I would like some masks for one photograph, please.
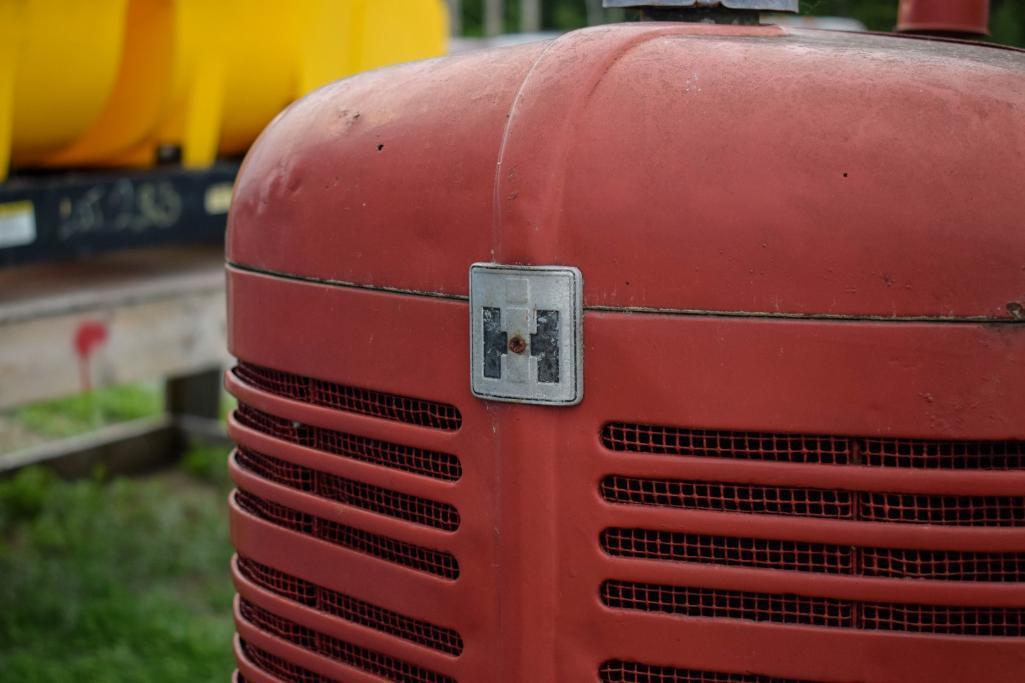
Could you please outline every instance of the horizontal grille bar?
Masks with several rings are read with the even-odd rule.
[[[1025,634],[1025,608],[943,606],[860,602],[830,598],[653,584],[610,580],[603,583],[600,590],[602,602],[612,608],[695,617],[729,619],[875,631],[894,631],[986,637],[1020,637]]]
[[[853,602],[823,597],[811,597],[792,594],[774,594],[704,588],[649,584],[612,580],[604,582],[601,587],[601,598],[604,604],[613,608],[672,614],[694,617],[720,618],[832,627],[836,628],[851,627],[854,619]]]
[[[235,418],[241,425],[281,440],[359,461],[448,481],[458,480],[462,474],[461,465],[456,455],[388,442],[328,429],[310,426],[269,414],[241,403],[235,411]]]
[[[463,649],[463,640],[457,631],[406,616],[345,594],[312,583],[240,556],[238,560],[238,567],[241,574],[254,584],[291,601],[369,628],[452,655],[459,655]]]
[[[242,490],[237,490],[233,496],[241,509],[268,522],[355,551],[418,570],[453,580],[459,577],[459,566],[455,556],[448,552],[427,548],[352,527],[289,508],[280,504],[264,499]]]
[[[599,491],[605,500],[615,503],[697,510],[854,520],[874,522],[984,527],[1025,527],[1025,497],[977,496],[942,496],[864,492],[852,492],[843,490],[768,486],[753,484],[657,479],[613,475],[602,479]]]
[[[599,670],[599,680],[603,683],[812,683],[795,679],[773,677],[756,674],[723,672],[689,669],[618,660],[610,660],[602,664]]]
[[[614,475],[604,478],[600,485],[600,493],[605,500],[615,503],[713,511],[784,515],[838,519],[850,519],[855,514],[851,495],[843,491],[730,483],[652,479]]]
[[[453,505],[403,493],[301,466],[296,464],[243,448],[239,448],[236,453],[236,463],[263,478],[288,487],[341,503],[402,520],[449,531],[457,530],[460,522],[459,513]]]
[[[610,528],[603,531],[600,538],[602,549],[611,556],[661,561],[686,562],[857,576],[987,582],[1025,582],[1025,553],[977,553],[973,552],[880,548],[793,541],[705,535],[648,529]]]
[[[891,439],[692,429],[668,426],[619,422],[609,422],[602,427],[601,436],[603,445],[612,451],[694,457],[706,457],[810,464],[853,465],[880,467],[938,469],[1005,470],[1025,469],[1025,441],[968,441]]]
[[[247,659],[257,668],[287,683],[339,683],[334,679],[328,678],[299,666],[242,640],[241,645],[242,650]],[[239,683],[245,683],[246,679],[240,673],[238,679]]]
[[[238,602],[241,617],[253,626],[273,636],[330,659],[384,678],[402,683],[456,683],[452,678],[382,653],[377,652],[313,630],[284,618],[243,599]]]
[[[463,421],[460,412],[454,405],[328,382],[247,363],[240,363],[233,370],[234,374],[245,383],[274,395],[336,409],[409,424],[450,431],[459,429]]]
[[[616,557],[699,563],[837,574],[853,574],[854,561],[851,547],[816,543],[702,535],[644,529],[611,528],[603,530],[600,540],[602,548],[606,553]]]

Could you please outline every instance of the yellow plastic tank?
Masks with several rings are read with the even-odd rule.
[[[29,156],[15,154],[14,161],[49,166],[145,166],[154,162],[158,145],[179,146],[186,167],[208,166],[219,154],[242,154],[263,127],[289,102],[328,82],[373,67],[444,54],[447,41],[447,17],[443,0],[131,0],[108,1],[118,8],[123,33],[104,32],[104,48],[114,53],[100,104],[91,101],[90,116],[69,135]],[[46,5],[50,12],[43,24],[69,31],[75,17],[60,8],[94,8],[108,4],[103,0],[87,3],[74,0],[0,0],[29,8]],[[76,50],[77,58],[86,63],[94,61],[94,50]],[[23,144],[16,130],[13,146],[16,151]]]
[[[0,181],[4,178],[10,163],[27,165],[36,163],[80,137],[104,108],[116,81],[122,50],[127,0],[0,0]]]

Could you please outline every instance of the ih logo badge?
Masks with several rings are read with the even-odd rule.
[[[471,342],[471,385],[474,395],[485,399],[549,405],[573,405],[582,401],[582,276],[577,268],[556,266],[507,266],[480,263],[470,266]]]

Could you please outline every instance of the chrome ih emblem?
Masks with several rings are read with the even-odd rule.
[[[471,348],[471,388],[476,396],[486,399],[548,405],[576,405],[583,398],[582,358],[582,276],[577,268],[557,266],[506,266],[479,262],[470,268]]]

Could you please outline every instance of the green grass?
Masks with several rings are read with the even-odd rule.
[[[231,587],[228,572],[230,553],[227,530],[225,448],[202,448],[188,453],[180,470],[137,480],[63,482],[41,469],[29,469],[8,480],[0,480],[0,679],[27,683],[227,681],[233,667],[231,652]],[[80,404],[73,402],[71,413],[76,413]],[[117,412],[116,401],[106,405]]]
[[[54,400],[34,404],[14,411],[12,417],[28,429],[42,436],[57,438],[77,435],[111,423],[127,421],[157,414],[163,409],[163,399],[162,388],[159,383],[116,386]]]

